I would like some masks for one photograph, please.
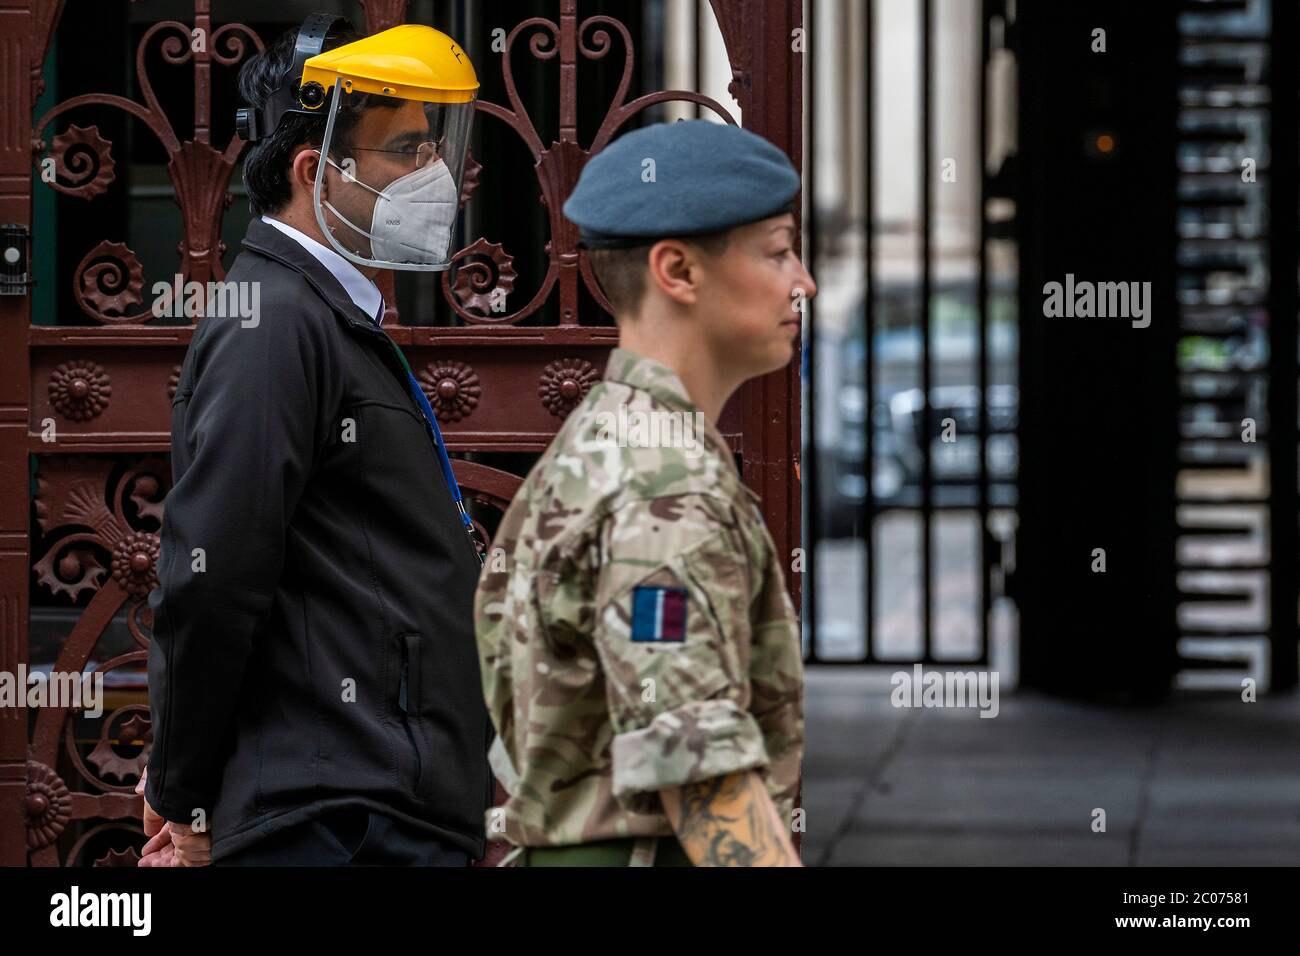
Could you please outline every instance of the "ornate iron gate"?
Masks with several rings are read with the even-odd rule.
[[[34,326],[31,299],[21,285],[0,296],[0,670],[13,674],[32,660],[29,588],[82,608],[50,657],[54,670],[141,675],[149,638],[148,592],[155,584],[159,526],[169,484],[169,404],[194,326],[159,324],[146,304],[142,261],[118,236],[75,236],[86,252],[70,278],[79,325]],[[501,122],[522,140],[533,158],[548,240],[545,273],[525,304],[503,315],[489,310],[492,296],[511,293],[519,276],[511,253],[485,235],[464,246],[439,286],[451,325],[388,324],[427,388],[452,453],[538,453],[565,416],[599,377],[616,331],[581,314],[585,295],[605,307],[572,228],[559,211],[587,158],[646,108],[670,99],[688,99],[727,116],[725,107],[696,93],[663,90],[630,99],[634,50],[626,25],[600,13],[580,18],[577,0],[556,0],[557,18],[531,17],[510,29],[499,63],[479,61],[480,75],[500,70],[508,103],[479,101],[480,125]],[[0,222],[14,225],[2,242],[24,260],[43,170],[54,170],[53,190],[89,202],[111,192],[123,159],[95,123],[78,127],[66,114],[89,107],[122,112],[161,144],[183,227],[177,248],[184,282],[224,277],[221,227],[242,142],[213,143],[213,92],[234,80],[234,68],[268,40],[243,24],[214,22],[213,0],[193,0],[193,20],[152,23],[138,43],[133,67],[139,99],[101,92],[75,96],[34,117],[44,62],[63,13],[63,0],[0,0]],[[134,786],[151,742],[147,703],[138,679],[107,696],[103,716],[93,719],[66,708],[0,708],[0,865],[134,865],[142,838]],[[733,69],[732,91],[747,125],[800,160],[802,66],[792,38],[802,16],[800,0],[711,0]],[[746,387],[726,410],[720,427],[740,459],[745,480],[761,495],[774,538],[788,552],[799,542],[799,384],[796,363]],[[585,147],[578,139],[579,64],[608,57],[618,38],[625,54],[616,92],[594,137]],[[558,130],[541,130],[518,96],[511,60],[524,39],[534,61],[558,61]],[[193,131],[175,129],[150,79],[147,58],[159,56],[172,67],[193,66]],[[458,456],[456,476],[480,509],[504,509],[521,479],[517,473]],[[400,23],[407,14],[407,0],[360,0],[370,33]],[[492,159],[480,156],[465,179],[462,201],[491,182]],[[540,310],[557,297],[553,323]],[[396,302],[390,276],[385,298]]]

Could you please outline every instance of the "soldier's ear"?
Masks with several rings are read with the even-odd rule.
[[[687,242],[675,239],[664,239],[653,244],[647,255],[647,270],[648,284],[659,289],[663,294],[681,305],[694,305],[698,298],[698,286],[701,275],[701,259]]]

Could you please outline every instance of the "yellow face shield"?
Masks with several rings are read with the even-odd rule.
[[[390,270],[441,271],[449,267],[465,158],[468,149],[478,82],[467,55],[452,38],[429,27],[406,24],[311,57],[304,65],[299,97],[305,105],[313,101],[329,111],[314,188],[314,212],[325,236],[337,252],[358,265]]]

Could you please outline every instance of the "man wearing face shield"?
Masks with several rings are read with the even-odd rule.
[[[313,206],[318,225],[336,252],[361,267],[404,270],[439,270],[447,268],[451,229],[457,214],[459,194],[457,183],[466,154],[477,80],[465,54],[451,42],[436,74],[423,58],[394,55],[393,46],[424,41],[426,27],[404,26],[313,57],[305,64],[302,82],[306,97],[329,97],[328,120],[314,185]]]
[[[484,817],[493,784],[485,761],[491,726],[482,700],[471,612],[481,558],[432,409],[400,350],[382,328],[384,301],[374,279],[382,271],[447,269],[477,82],[467,56],[451,38],[429,27],[408,25],[358,40],[342,18],[315,15],[241,70],[239,134],[251,143],[243,172],[254,217],[226,280],[257,287],[258,316],[225,318],[211,310],[197,323],[171,410],[173,487],[166,501],[148,668],[154,741],[144,779],[145,865],[463,865],[484,854]]]

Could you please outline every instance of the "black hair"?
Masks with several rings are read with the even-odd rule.
[[[294,156],[301,144],[320,145],[323,139],[329,109],[323,107],[316,116],[285,112],[275,131],[250,145],[244,160],[243,177],[252,214],[256,216],[280,211],[292,198],[289,174]],[[292,66],[298,32],[297,26],[285,33],[262,53],[249,59],[241,68],[238,78],[238,91],[245,105],[261,109],[280,84],[286,71]],[[322,49],[326,50],[355,41],[359,37],[350,26],[343,24],[326,39]],[[336,136],[345,132],[338,123],[345,118],[341,115],[336,124]]]

